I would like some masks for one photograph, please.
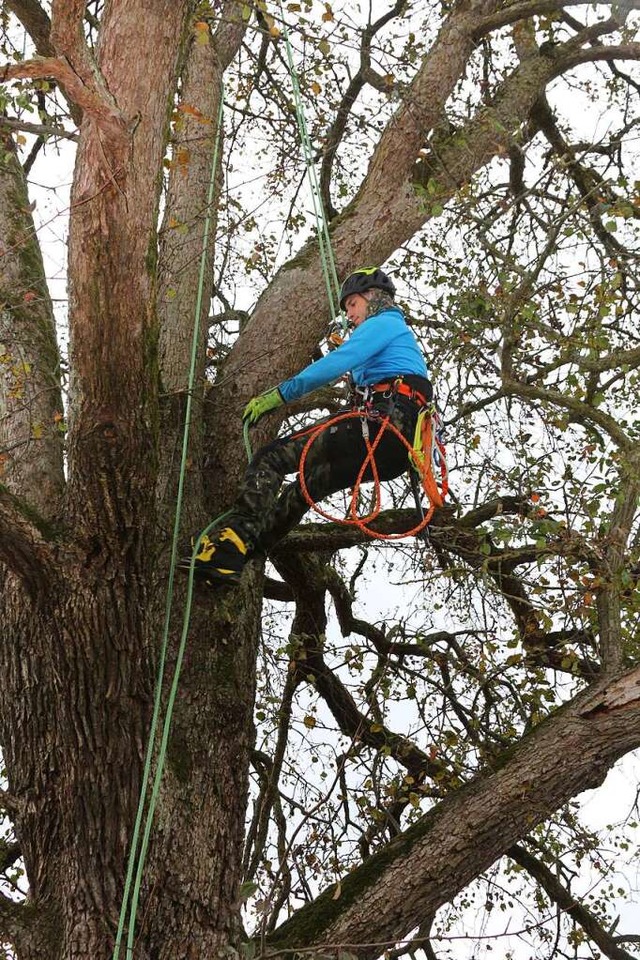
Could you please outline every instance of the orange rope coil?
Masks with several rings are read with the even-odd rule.
[[[359,410],[353,410],[338,415],[312,429],[300,458],[299,474],[302,493],[308,505],[323,518],[341,524],[355,526],[368,536],[375,539],[392,540],[418,535],[430,522],[436,508],[442,507],[448,490],[448,481],[444,445],[435,433],[433,413],[428,413],[423,420],[422,452],[416,450],[396,426],[390,422],[390,414],[380,421],[380,428],[373,443],[369,441],[368,434],[364,432],[367,454],[362,464],[352,491],[348,517],[343,518],[332,516],[317,505],[309,493],[305,477],[305,463],[311,447],[325,429],[341,421],[354,418],[367,419],[366,414]],[[381,511],[380,481],[375,460],[375,451],[388,428],[402,441],[409,453],[409,458],[420,477],[423,490],[429,502],[429,506],[419,524],[407,531],[401,533],[387,534],[370,529],[368,524],[377,518]],[[372,511],[364,517],[357,516],[357,503],[363,476],[370,463],[375,492]],[[433,465],[436,455],[440,462],[441,484],[440,489],[433,473]]]

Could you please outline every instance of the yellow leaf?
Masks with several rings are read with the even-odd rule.
[[[201,21],[195,23],[194,27],[195,29],[195,40],[197,45],[207,45],[209,42],[210,33],[208,23]]]
[[[306,715],[303,721],[305,726],[309,729],[313,729],[316,725],[316,718],[310,715]]]
[[[314,94],[318,95],[320,94],[322,89],[320,85],[317,81],[313,81],[311,85],[311,88]]]

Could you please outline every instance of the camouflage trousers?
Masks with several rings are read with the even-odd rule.
[[[309,508],[298,479],[282,486],[285,476],[299,472],[301,455],[309,439],[310,429],[288,434],[259,449],[246,472],[237,498],[225,520],[246,542],[250,552],[268,552],[276,543],[298,524]],[[315,503],[334,493],[354,486],[367,454],[361,418],[353,418],[334,423],[335,415],[316,422],[311,430],[323,423],[327,426],[312,443],[305,461],[304,476],[308,492]],[[398,395],[391,400],[381,397],[375,401],[367,419],[371,444],[375,441],[383,418],[390,414],[390,421],[412,445],[418,412],[418,404]],[[409,468],[408,450],[399,438],[387,428],[375,450],[375,463],[381,481],[394,480]],[[373,478],[369,466],[363,476],[363,482],[371,482]]]

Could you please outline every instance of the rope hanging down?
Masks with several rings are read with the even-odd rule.
[[[435,409],[423,412],[420,421],[422,436],[412,445],[386,417],[372,446],[365,436],[367,452],[352,493],[348,518],[333,517],[318,507],[309,494],[304,475],[304,468],[309,449],[326,427],[342,420],[363,416],[362,411],[352,411],[340,415],[310,430],[310,436],[301,456],[299,473],[302,492],[309,506],[321,516],[335,522],[355,525],[371,538],[392,539],[419,535],[428,525],[436,508],[442,506],[448,490],[448,481],[444,446],[438,435],[438,417]],[[386,428],[394,433],[408,449],[410,466],[420,478],[422,488],[429,502],[429,508],[417,526],[401,534],[384,535],[367,527],[379,515],[381,508],[380,485],[374,454]],[[321,261],[332,317],[341,315],[339,300],[340,287],[326,214],[319,185],[289,33],[281,0],[280,11],[297,122],[313,203]],[[357,504],[362,477],[370,464],[375,487],[374,509],[367,517],[357,517]],[[243,436],[248,459],[252,459],[248,423],[244,423]],[[435,480],[434,469],[439,469],[441,476],[441,490]],[[418,489],[416,504],[420,509]],[[341,324],[346,331],[346,318]],[[427,455],[420,452],[428,449]]]
[[[308,131],[298,77],[293,56],[293,51],[283,9],[282,0],[280,0],[280,11],[289,72],[293,94],[296,118],[313,203],[321,261],[332,319],[341,315],[339,299],[340,287],[326,214],[323,202],[315,165],[312,146]],[[346,328],[346,321],[342,326]]]
[[[168,649],[171,616],[189,442],[202,306],[203,302],[206,260],[215,192],[215,177],[218,161],[222,128],[224,91],[221,86],[216,129],[204,225],[197,295],[193,328],[182,449],[165,610],[159,665],[154,696],[154,704],[139,801],[130,850],[123,897],[112,960],[118,960],[128,911],[129,915],[126,954],[127,960],[133,958],[136,919],[143,872],[147,853],[153,818],[158,800],[162,775],[164,770],[170,727],[190,622],[193,587],[193,574],[194,560],[202,539],[226,514],[214,519],[200,535],[194,548],[189,576],[181,637],[164,719],[155,772],[145,816],[153,756],[160,724],[162,692]]]

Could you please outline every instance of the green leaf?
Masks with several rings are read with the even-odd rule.
[[[240,902],[244,902],[258,890],[258,883],[254,881],[248,881],[240,885],[238,895]]]

